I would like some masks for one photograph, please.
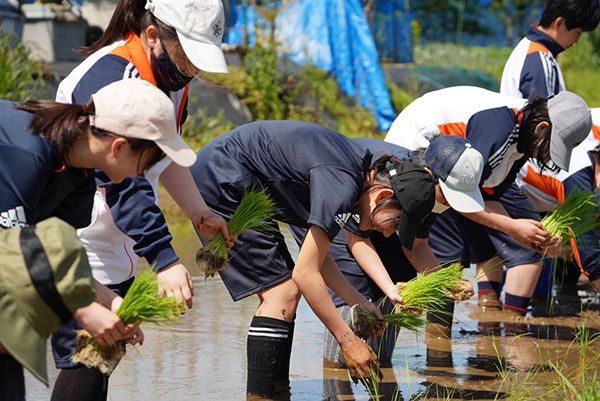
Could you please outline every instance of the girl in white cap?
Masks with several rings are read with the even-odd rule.
[[[169,95],[175,107],[173,112],[179,131],[187,116],[186,108],[189,82],[200,70],[225,73],[227,69],[221,46],[221,40],[225,26],[223,6],[221,0],[120,0],[106,30],[100,40],[82,51],[85,60],[60,83],[56,97],[58,101],[78,103],[108,83],[130,78],[148,81]],[[137,256],[144,257],[157,272],[160,285],[165,292],[185,301],[189,308],[192,304],[193,288],[190,276],[171,245],[171,236],[162,213],[157,204],[158,179],[203,236],[213,238],[220,230],[230,242],[225,221],[207,208],[191,177],[189,170],[166,160],[159,163],[142,177],[132,177],[117,185],[106,176],[98,175],[94,211],[94,219],[91,225],[79,231],[80,237],[85,244],[95,278],[118,291],[126,291],[136,272]],[[85,374],[85,369],[75,369],[69,360],[75,334],[72,328],[67,327],[53,336],[53,349],[57,367],[63,370],[57,379],[53,399],[86,399],[80,394],[81,386],[75,387],[71,384],[78,382],[77,373]],[[97,371],[95,386],[101,393],[106,389],[105,378]],[[69,393],[73,388],[78,388],[76,394]]]
[[[0,227],[8,228],[35,224],[42,220],[55,216],[78,228],[87,226],[90,222],[95,189],[94,169],[101,170],[116,183],[121,182],[128,176],[142,174],[166,155],[183,166],[192,165],[196,158],[194,152],[189,149],[177,134],[172,102],[160,90],[143,81],[129,80],[114,83],[102,89],[81,105],[62,104],[52,101],[32,101],[22,104],[0,101],[0,179],[4,186],[0,194]],[[76,311],[74,317],[101,344],[111,344],[135,335],[135,342],[141,342],[144,336],[137,327],[125,327],[113,311],[117,309],[122,299],[102,285],[96,284],[97,301]]]

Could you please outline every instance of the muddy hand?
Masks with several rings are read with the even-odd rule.
[[[208,210],[199,214],[193,223],[196,228],[204,238],[210,241],[216,237],[220,233],[222,233],[228,248],[232,247],[237,238],[238,237],[230,235],[228,231],[227,222],[221,217]]]
[[[539,249],[542,249],[545,255],[552,257],[556,257],[560,254],[562,241],[562,237],[549,237],[543,243],[539,244]]]
[[[372,377],[382,379],[382,374],[377,357],[369,345],[354,335],[347,341],[340,345],[344,358],[352,379],[356,383],[362,379],[370,383],[372,382]]]
[[[458,302],[467,300],[471,298],[474,294],[472,283],[470,281],[460,279],[458,286],[458,291],[454,292],[446,291],[449,297]]]

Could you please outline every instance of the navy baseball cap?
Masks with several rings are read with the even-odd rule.
[[[442,135],[433,140],[425,153],[425,161],[429,169],[438,177],[441,190],[450,206],[458,212],[473,213],[484,210],[485,206],[479,185],[483,170],[483,158],[479,151],[472,147],[471,143],[461,137],[449,135]]]
[[[396,198],[399,202],[402,208],[402,212],[398,232],[399,239],[403,247],[412,250],[416,234],[420,225],[427,215],[429,215],[435,203],[435,183],[433,178],[430,173],[423,168],[412,162],[405,161],[395,164],[388,169],[390,176],[390,181]]]

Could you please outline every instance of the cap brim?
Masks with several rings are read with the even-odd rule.
[[[8,305],[4,302],[5,307],[2,311],[1,316],[3,323],[0,327],[0,343],[8,352],[17,361],[47,386],[49,386],[47,371],[46,350],[46,338],[37,331],[19,311],[18,306],[13,302],[9,301]],[[4,293],[3,296],[10,297],[10,293]],[[0,292],[4,292],[4,289],[0,288]]]
[[[485,204],[479,187],[472,191],[460,191],[450,187],[445,183],[440,180],[439,184],[443,194],[450,206],[455,210],[462,213],[474,213],[482,211],[485,209]]]
[[[571,156],[572,150],[559,138],[555,136],[551,136],[550,147],[550,157],[553,163],[563,170],[568,172]]]
[[[414,222],[408,214],[403,211],[402,213],[398,230],[398,236],[403,247],[409,250],[413,249],[414,242],[418,228],[420,222]]]
[[[195,67],[203,71],[217,73],[228,73],[227,65],[225,59],[224,54],[220,46],[218,46],[212,43],[203,43],[189,38],[177,31],[178,38],[186,56]]]
[[[174,162],[179,165],[185,167],[190,167],[195,163],[197,158],[196,154],[185,142],[181,137],[177,136],[168,140],[155,141],[156,145]]]

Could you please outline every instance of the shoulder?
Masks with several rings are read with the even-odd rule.
[[[85,100],[78,99],[74,99],[74,92],[79,88],[87,86],[99,86],[94,83],[101,80],[102,84],[97,89],[111,82],[122,79],[127,76],[127,66],[131,64],[127,59],[116,54],[114,54],[114,50],[119,48],[124,45],[125,41],[118,41],[111,45],[104,47],[88,57],[67,75],[60,83],[57,91],[56,100],[61,102],[70,103],[75,103],[89,100],[89,94]]]

